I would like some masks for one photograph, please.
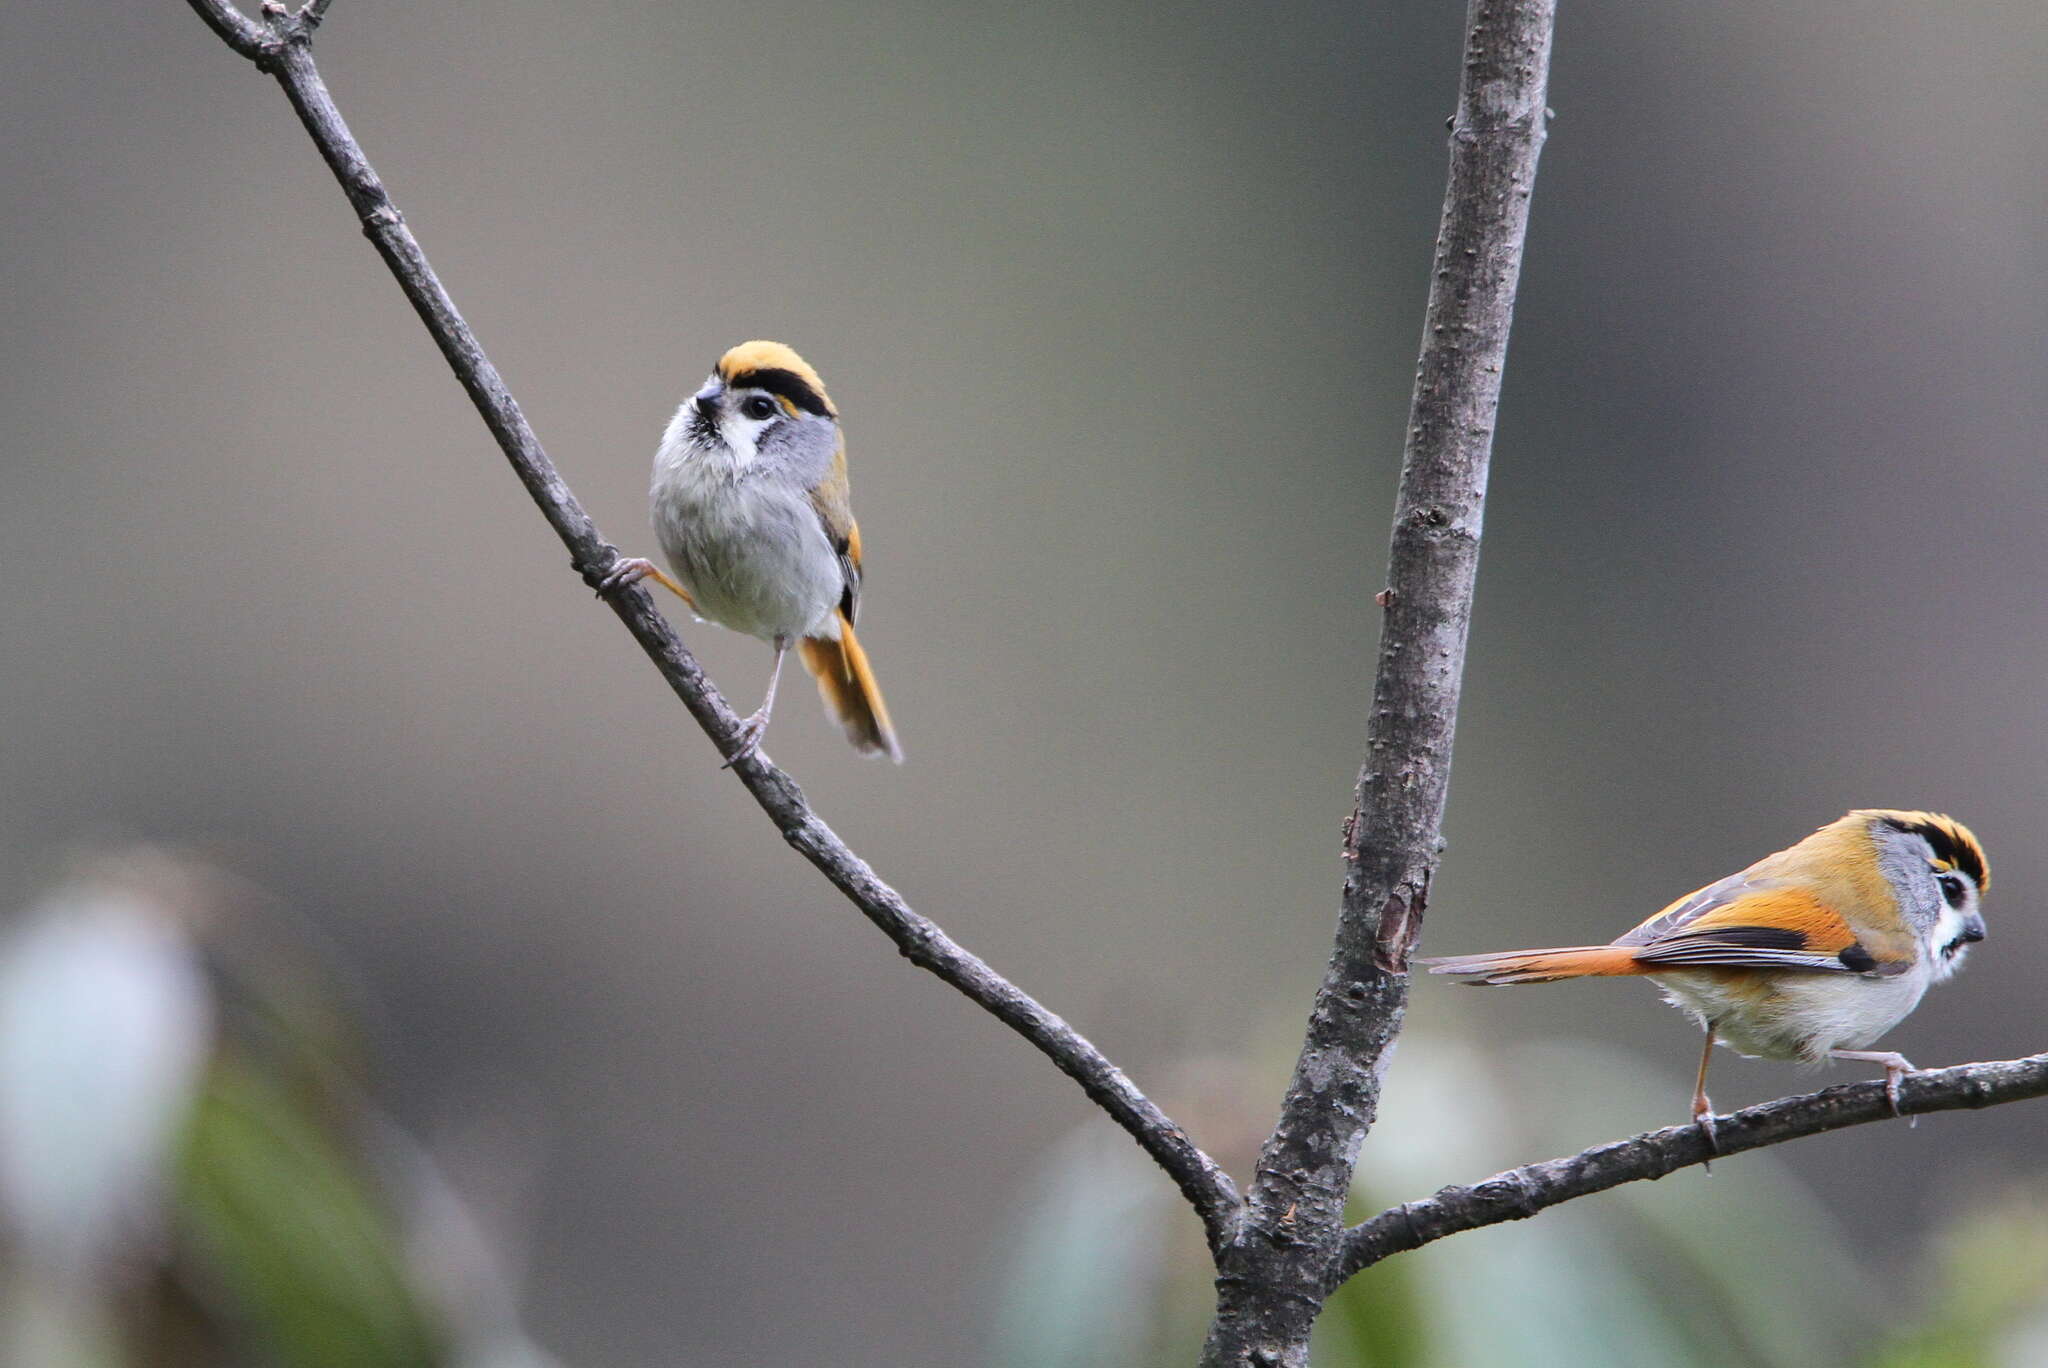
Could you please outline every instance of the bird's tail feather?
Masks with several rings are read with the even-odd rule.
[[[1560,979],[1593,976],[1641,975],[1650,970],[1636,959],[1634,947],[1610,946],[1569,947],[1419,959],[1432,973],[1478,975],[1470,982],[1475,986],[1549,982]]]
[[[799,654],[807,669],[816,677],[822,697],[829,712],[842,723],[852,744],[862,753],[885,754],[900,765],[904,756],[873,673],[850,622],[841,614],[839,638],[805,637],[798,642]]]

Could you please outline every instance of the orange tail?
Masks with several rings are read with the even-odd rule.
[[[827,710],[843,724],[850,742],[862,753],[886,754],[899,765],[904,758],[875,677],[850,623],[842,613],[839,640],[808,636],[798,642],[798,651],[807,669],[816,676]]]
[[[1469,982],[1474,986],[1538,983],[1578,977],[1640,975],[1651,971],[1635,958],[1636,947],[1610,946],[1571,947],[1448,957],[1426,957],[1418,961],[1430,966],[1430,973],[1480,975]]]

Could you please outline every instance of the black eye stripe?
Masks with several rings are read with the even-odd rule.
[[[1988,887],[1988,871],[1982,847],[1971,833],[1948,817],[1929,813],[1900,813],[1884,816],[1883,821],[1894,830],[1920,836],[1926,840],[1935,858],[1968,877],[1980,891]]]
[[[758,389],[785,398],[806,412],[823,417],[836,417],[836,412],[822,394],[805,379],[794,372],[779,368],[763,368],[736,373],[726,377],[727,384],[734,389]]]

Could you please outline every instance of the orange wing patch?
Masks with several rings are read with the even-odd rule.
[[[1842,917],[1809,890],[1780,888],[1746,894],[1700,915],[1675,934],[1682,936],[1708,936],[1718,931],[1740,928],[1768,928],[1796,934],[1800,940],[1798,948],[1834,955],[1856,942],[1856,935]]]
[[[1661,967],[1770,968],[1832,973],[1891,975],[1910,968],[1910,959],[1883,958],[1862,942],[1841,915],[1809,890],[1776,888],[1747,893],[1707,909],[1680,926],[1634,948],[1636,961],[1655,970]]]

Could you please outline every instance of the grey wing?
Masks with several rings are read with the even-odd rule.
[[[834,546],[844,583],[840,606],[849,624],[857,623],[861,584],[861,569],[849,545],[843,542]],[[826,528],[828,538],[831,531]]]
[[[1808,938],[1797,930],[1762,926],[1719,928],[1693,933],[1680,932],[1642,950],[1636,957],[1639,963],[1677,967],[1784,968],[1828,973],[1888,976],[1906,971],[1908,964],[1881,965],[1857,944],[1837,953],[1824,953],[1808,948]]]
[[[1643,946],[1670,936],[1705,914],[1763,886],[1751,870],[1746,870],[1703,887],[1655,915],[1612,942],[1616,946]]]
[[[1908,971],[1912,961],[1882,958],[1861,942],[1844,918],[1809,890],[1800,890],[1750,870],[1695,892],[1612,943],[1634,949],[1638,964],[1680,967],[1773,968],[1886,977]]]
[[[839,563],[842,576],[841,611],[850,624],[856,620],[860,594],[862,555],[860,531],[851,510],[843,441],[835,446],[829,469],[824,479],[809,490],[809,497],[825,537]]]

